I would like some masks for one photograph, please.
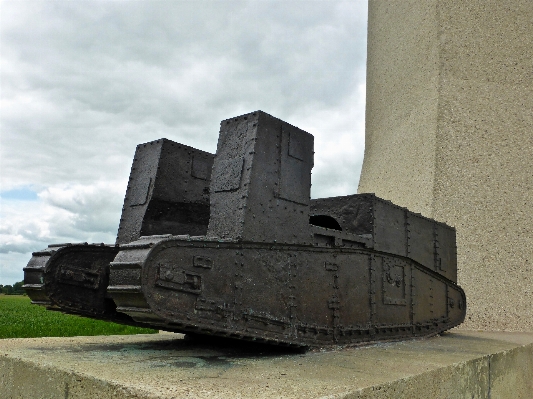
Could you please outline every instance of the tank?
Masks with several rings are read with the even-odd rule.
[[[434,335],[456,326],[464,320],[466,309],[465,293],[457,284],[456,230],[368,193],[310,200],[311,174],[313,163],[313,135],[261,111],[221,121],[216,156],[164,139],[137,146],[115,245],[63,244],[35,253],[25,269],[25,288],[34,303],[65,312],[169,331],[227,337],[297,347],[335,347]]]

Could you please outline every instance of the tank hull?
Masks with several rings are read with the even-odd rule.
[[[110,266],[110,282],[108,293],[117,305],[117,311],[128,314],[135,321],[165,330],[216,335],[294,346],[315,347],[362,344],[379,341],[434,335],[456,326],[465,319],[466,299],[463,290],[452,281],[408,258],[366,249],[329,248],[297,245],[222,242],[201,237],[170,237],[156,240],[147,238],[124,246]]]

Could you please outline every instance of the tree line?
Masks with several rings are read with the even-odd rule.
[[[8,295],[24,295],[25,293],[24,289],[21,287],[25,284],[22,280],[21,282],[16,282],[15,284],[11,285],[0,285],[0,293]]]

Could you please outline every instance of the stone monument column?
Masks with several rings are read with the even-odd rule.
[[[533,3],[529,0],[369,0],[366,132],[365,156],[358,193],[372,192],[397,204],[456,227],[457,231],[459,272],[458,282],[465,290],[469,306],[464,327],[472,329],[533,330]]]

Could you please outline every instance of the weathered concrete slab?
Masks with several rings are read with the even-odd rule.
[[[0,340],[0,390],[3,398],[233,398],[446,398],[530,398],[533,388],[533,333],[513,333],[456,331],[429,339],[382,344],[333,352],[300,353],[238,343],[232,346],[185,340],[180,334]]]

